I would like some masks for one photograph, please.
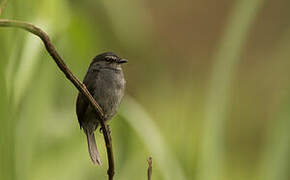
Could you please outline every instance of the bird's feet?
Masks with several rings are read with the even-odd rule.
[[[111,134],[111,130],[109,125],[105,125],[107,126],[108,133]],[[100,127],[100,133],[103,133],[103,127]]]

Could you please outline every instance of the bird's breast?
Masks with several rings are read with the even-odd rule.
[[[104,70],[99,73],[99,75],[96,81],[96,87],[97,85],[96,91],[94,94],[94,96],[96,100],[100,105],[102,107],[106,117],[106,119],[111,119],[116,113],[119,106],[124,95],[125,85],[125,80],[122,71],[118,72],[110,72],[113,70]]]

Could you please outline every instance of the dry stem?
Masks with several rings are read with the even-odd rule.
[[[152,157],[149,157],[147,160],[148,164],[148,168],[147,173],[148,180],[151,180],[152,172]]]

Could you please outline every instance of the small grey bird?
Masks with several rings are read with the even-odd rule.
[[[111,52],[107,52],[97,56],[93,59],[85,76],[83,82],[86,86],[88,90],[103,110],[104,114],[105,121],[110,120],[116,113],[119,106],[124,95],[125,85],[125,81],[121,65],[122,64],[127,62],[128,60],[122,59],[115,54]],[[98,117],[93,108],[90,104],[86,97],[79,93],[77,98],[76,107],[76,111],[78,119],[80,126],[84,131],[87,137],[88,146],[90,158],[94,164],[102,165],[95,140],[94,133],[100,123]]]

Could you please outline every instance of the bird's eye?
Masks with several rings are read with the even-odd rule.
[[[114,56],[106,56],[105,60],[106,58],[106,62],[107,60],[110,64],[111,63],[115,62],[117,58]]]
[[[113,62],[112,59],[108,58],[106,58],[106,60],[108,63],[112,63]]]

